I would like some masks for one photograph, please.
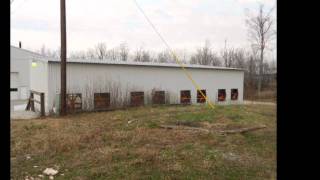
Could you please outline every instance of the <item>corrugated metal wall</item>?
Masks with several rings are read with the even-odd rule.
[[[44,61],[34,59],[33,61],[37,64],[35,67],[31,67],[31,64],[30,67],[30,89],[36,91],[45,93],[45,109],[47,113],[49,108],[48,103],[48,99],[49,95],[48,86],[48,82],[50,85],[50,81],[48,81],[48,63]],[[40,105],[37,103],[35,103],[35,108],[40,111]],[[36,95],[34,95],[35,99],[39,100],[40,102],[40,96]]]
[[[196,103],[196,98],[197,94],[196,90],[190,81],[185,75],[182,70],[178,68],[162,67],[131,66],[119,65],[85,64],[67,63],[67,89],[69,93],[82,93],[84,108],[88,108],[93,107],[93,92],[109,92],[111,93],[111,100],[115,96],[124,99],[128,96],[131,91],[145,91],[145,102],[147,103],[151,98],[151,92],[153,89],[166,91],[166,96],[171,104],[180,103],[180,90],[191,90],[192,103]],[[237,88],[239,91],[239,99],[236,103],[242,103],[243,99],[243,72],[239,71],[203,69],[188,69],[197,83],[201,86],[202,89],[206,89],[206,93],[212,102],[216,102],[218,89],[226,89],[227,93],[227,101],[224,103],[230,103],[230,92],[232,88]],[[56,95],[60,90],[60,64],[50,62],[48,68],[48,87],[49,91],[48,98],[49,108],[52,108]],[[109,91],[116,91],[118,88],[117,92],[112,92]]]

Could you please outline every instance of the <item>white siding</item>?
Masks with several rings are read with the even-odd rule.
[[[10,51],[10,72],[13,73],[17,73],[18,75],[16,78],[16,82],[11,82],[12,85],[12,83],[16,83],[15,85],[18,90],[17,95],[17,99],[27,99],[28,97],[28,93],[30,89],[30,71],[31,61],[40,57],[41,56],[34,53],[26,50],[11,46]]]
[[[18,72],[11,72],[10,75],[10,88],[18,88],[19,82],[18,76],[19,76]],[[10,94],[10,99],[13,100],[17,100],[18,98],[18,91],[11,91]]]
[[[83,98],[85,98],[86,86],[96,87],[95,89],[90,91],[90,95],[93,96],[93,92],[108,91],[110,81],[121,84],[121,90],[125,93],[128,86],[129,91],[144,91],[146,96],[150,94],[153,88],[160,90],[164,90],[170,95],[170,103],[180,103],[180,90],[191,90],[191,94],[193,103],[196,103],[196,89],[180,68],[164,67],[131,66],[123,65],[84,64],[67,63],[67,88],[69,92],[82,93]],[[239,100],[235,103],[242,103],[243,99],[243,71],[224,70],[200,69],[188,68],[189,71],[194,79],[202,89],[206,89],[206,93],[209,99],[214,103],[216,102],[217,93],[218,89],[226,89],[227,95],[227,99],[226,103],[230,103],[230,92],[232,88],[237,88],[239,92]],[[48,102],[51,110],[56,93],[59,93],[60,89],[60,65],[57,63],[49,63],[49,88],[49,96]]]
[[[36,91],[45,93],[45,109],[48,114],[48,107],[49,109],[48,102],[48,83],[51,83],[49,82],[48,81],[48,63],[43,61],[38,61],[34,60],[34,61],[37,65],[36,67],[32,67],[30,64],[30,72],[31,76],[30,81],[30,89]],[[36,109],[40,110],[40,105],[36,103],[35,102]],[[34,99],[35,98],[40,101],[40,97],[38,95],[34,95]]]
[[[19,73],[17,72],[11,72],[10,75],[10,88],[17,88],[19,85]]]

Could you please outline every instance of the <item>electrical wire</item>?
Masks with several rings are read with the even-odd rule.
[[[178,58],[172,49],[160,33],[155,26],[148,17],[144,11],[141,7],[136,0],[132,0],[134,1],[136,6],[141,12],[144,16],[153,29],[160,38],[165,45],[169,50],[174,58],[174,59],[181,67],[183,71],[186,75],[188,78],[196,88],[199,93],[205,98],[211,108],[214,109],[214,107],[210,100],[208,98],[201,90],[201,88],[195,81],[192,77],[190,73],[188,72],[183,64]]]
[[[17,10],[18,9],[28,0],[22,0],[22,3],[21,1],[20,6],[19,4],[17,8],[15,8],[15,11],[11,12],[11,15],[15,13]],[[11,3],[12,5],[12,2],[15,0],[12,0]]]

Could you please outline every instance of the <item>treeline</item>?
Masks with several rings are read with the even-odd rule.
[[[216,66],[238,68],[247,69],[248,71],[252,71],[252,73],[258,73],[257,68],[257,61],[259,61],[259,58],[256,53],[253,52],[244,48],[236,48],[232,47],[228,48],[226,47],[219,51],[215,51],[211,46],[211,43],[207,40],[205,42],[203,47],[197,48],[195,52],[190,53],[185,50],[182,52],[184,56],[181,55],[181,52],[177,54],[177,60],[178,60],[185,64],[195,64],[212,66]],[[99,43],[93,47],[85,51],[76,51],[70,52],[68,58],[73,59],[93,60],[110,61],[125,61],[144,62],[167,63],[177,63],[172,53],[168,50],[164,50],[160,52],[154,52],[141,47],[134,51],[130,51],[126,43],[122,43],[117,47],[112,48],[108,49],[106,43]],[[60,58],[60,50],[51,50],[43,46],[38,52],[43,55],[55,58]],[[276,68],[275,65],[276,65],[275,60],[269,60],[263,65],[266,73],[270,71],[269,68]]]

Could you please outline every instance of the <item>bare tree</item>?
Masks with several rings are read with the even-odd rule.
[[[177,49],[173,52],[175,52],[178,59],[175,60],[173,56],[172,57],[169,62],[169,63],[173,63],[177,64],[179,62],[175,61],[178,60],[181,62],[179,63],[186,64],[187,64],[188,60],[189,62],[188,57],[188,53],[186,49],[185,48],[183,49]]]
[[[141,47],[137,50],[136,50],[133,60],[136,62],[149,62],[153,61],[153,60],[149,51],[143,49],[143,47]]]
[[[277,71],[277,65],[276,60],[272,60],[270,63],[269,68],[270,66],[270,70],[272,73],[276,73]]]
[[[107,48],[105,43],[98,43],[95,47],[95,49],[98,59],[102,60],[106,58],[107,56]]]
[[[142,56],[142,52],[143,50],[141,46],[140,48],[136,50],[133,60],[136,62],[141,62]]]
[[[204,47],[197,49],[197,52],[193,55],[192,56],[190,62],[192,64],[208,65],[215,66],[220,66],[221,64],[221,63],[218,56],[215,54],[211,48],[210,42],[207,39],[204,46]]]
[[[187,60],[188,53],[187,55],[187,50],[185,49],[184,48],[181,52],[181,58],[182,56],[181,61],[183,64],[187,64],[188,58]],[[176,63],[175,60],[174,63]]]
[[[247,60],[249,55],[250,55],[246,50],[241,48],[238,48],[233,50],[232,59],[233,59],[233,63],[231,67],[239,68],[243,68],[243,70],[246,66],[246,60]]]
[[[231,67],[233,64],[234,58],[233,60],[234,48],[228,48],[227,45],[227,40],[225,40],[225,46],[221,53],[221,54],[224,64],[225,67]]]
[[[129,50],[129,49],[126,43],[121,43],[120,46],[119,50],[120,48],[120,60],[123,61],[127,61],[128,60]]]
[[[94,49],[91,48],[87,50],[86,53],[86,58],[91,59],[95,59],[96,58],[96,54]]]
[[[167,50],[160,52],[157,54],[157,57],[156,62],[161,63],[168,63],[172,61],[173,59],[173,58],[169,51]]]
[[[60,53],[61,55],[60,51],[60,47],[56,50],[52,50],[48,48],[45,47],[45,45],[42,45],[41,49],[37,51],[38,53],[44,56],[55,58],[60,58]]]
[[[257,63],[256,56],[255,56],[251,54],[248,59],[246,63],[246,69],[244,79],[244,94],[245,98],[247,98],[252,97],[255,93],[256,85],[255,81],[256,82],[257,67]]]
[[[151,55],[149,51],[143,51],[142,53],[142,57],[141,62],[149,62],[153,61]]]
[[[117,61],[119,56],[118,57],[119,53],[118,50],[115,48],[113,48],[107,51],[107,55],[106,55],[108,59],[112,60],[113,61]]]
[[[85,51],[75,51],[70,53],[70,58],[77,59],[87,59],[87,55]]]
[[[247,19],[246,20],[246,24],[248,28],[248,35],[250,40],[251,40],[253,48],[257,48],[260,53],[259,66],[259,71],[258,90],[258,94],[260,94],[261,90],[261,84],[263,72],[264,51],[271,40],[275,37],[276,33],[276,32],[273,27],[275,23],[273,16],[272,17],[273,8],[272,8],[267,12],[265,12],[264,5],[260,4],[258,13],[254,15],[248,15]]]

